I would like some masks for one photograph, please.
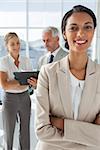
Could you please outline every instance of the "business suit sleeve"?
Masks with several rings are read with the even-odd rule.
[[[39,140],[46,142],[53,145],[60,146],[62,147],[60,148],[65,148],[66,150],[66,144],[68,148],[70,148],[70,144],[75,144],[73,145],[77,147],[77,150],[78,150],[78,148],[77,146],[80,145],[84,147],[86,146],[99,147],[100,149],[100,126],[94,125],[90,123],[86,123],[84,122],[71,120],[65,119],[64,122],[64,134],[50,123],[50,119],[49,117],[50,113],[50,109],[49,92],[49,77],[48,72],[45,68],[45,66],[44,65],[41,69],[39,76],[39,80],[38,81],[36,97],[37,97],[36,106],[36,114],[35,118],[36,124],[36,133],[38,137]]]
[[[49,115],[50,115],[50,111],[49,96],[49,90],[48,86],[49,86],[48,84],[49,80],[47,76],[47,74],[45,70],[45,68],[43,65],[39,74],[38,85],[37,84],[36,99],[37,97],[36,106],[36,119],[35,117],[36,123],[36,132],[39,139],[45,141],[53,141],[54,139],[59,141],[60,140],[62,139],[62,135],[59,130],[55,127],[51,125]]]
[[[65,119],[64,122],[64,139],[68,139],[71,142],[82,144],[88,146],[96,146],[100,148],[100,125],[98,125],[86,122],[71,120]]]

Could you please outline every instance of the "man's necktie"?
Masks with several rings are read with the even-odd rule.
[[[54,55],[51,54],[48,62],[49,63],[53,62]]]

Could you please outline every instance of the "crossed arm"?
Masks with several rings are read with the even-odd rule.
[[[51,116],[50,118],[51,124],[57,128],[62,130],[63,132],[64,128],[64,119],[58,118]],[[95,122],[94,120],[94,124],[100,125],[100,115],[99,113],[96,117]]]

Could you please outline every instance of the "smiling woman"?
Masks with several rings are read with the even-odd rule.
[[[43,66],[40,71],[37,85],[36,98],[37,98],[36,105],[36,130],[37,136],[39,140],[37,145],[36,150],[58,150],[69,149],[76,150],[74,149],[81,150],[99,150],[100,148],[100,120],[99,116],[100,112],[100,70],[100,66],[91,60],[88,56],[87,51],[90,45],[95,32],[96,24],[96,19],[95,15],[92,10],[84,6],[80,5],[76,5],[70,10],[66,13],[62,19],[62,23],[61,27],[64,40],[68,42],[69,48],[69,54],[61,60],[51,64]]]
[[[69,49],[73,49],[74,47],[74,50],[78,50],[79,47],[79,51],[76,52],[81,52],[85,50],[87,50],[87,49],[90,45],[93,37],[94,29],[96,25],[93,23],[93,19],[88,14],[84,12],[85,13],[78,12],[80,13],[75,13],[70,17],[70,21],[68,17],[68,23],[65,24],[67,24],[64,32],[64,36],[63,34],[65,41],[66,39],[69,45],[70,45]],[[84,18],[84,21],[81,19]]]

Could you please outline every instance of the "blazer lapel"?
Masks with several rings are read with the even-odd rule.
[[[59,92],[60,92],[62,102],[65,114],[65,115],[67,118],[71,118],[72,120],[73,116],[72,107],[72,103],[70,91],[70,80],[69,73],[68,69],[65,68],[69,68],[68,57],[67,55],[66,57],[61,60],[60,63],[60,67],[57,71],[58,81]]]
[[[84,120],[89,112],[90,108],[91,110],[91,105],[94,99],[96,92],[97,82],[97,78],[95,72],[96,72],[96,68],[95,63],[94,63],[90,60],[89,60],[87,68],[87,70],[85,82],[84,88],[80,104],[79,111],[79,115],[78,119],[80,120]]]
[[[60,59],[61,57],[62,59],[62,51],[64,51],[60,49],[54,58],[54,61],[56,61]]]
[[[59,60],[65,57],[67,54],[61,47],[60,49],[54,58],[54,62]]]

